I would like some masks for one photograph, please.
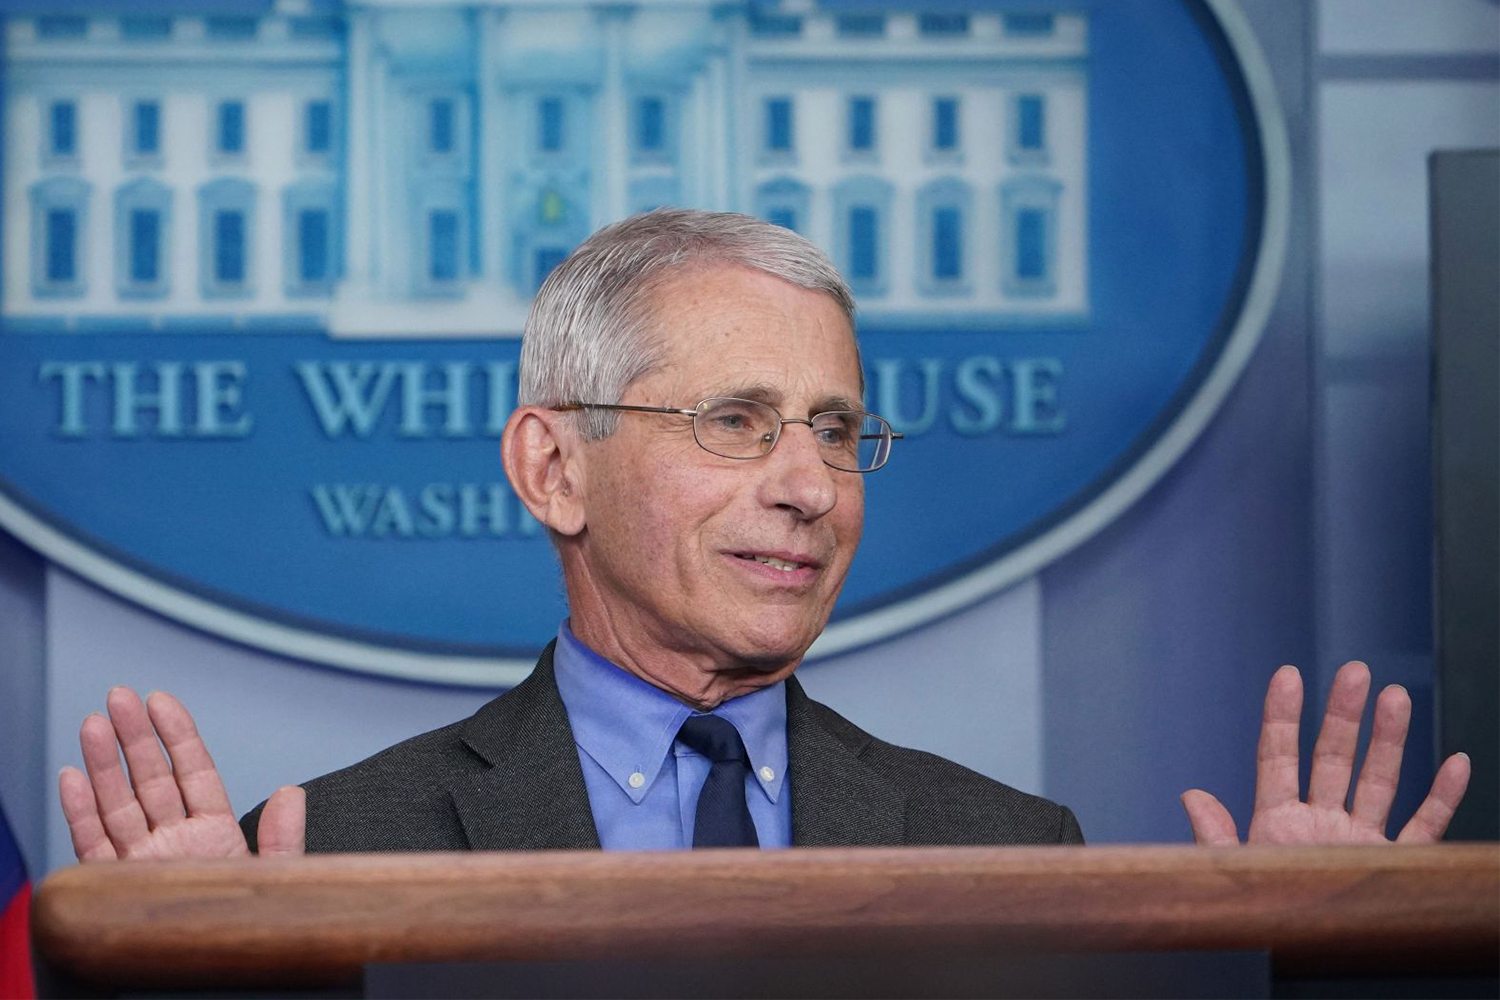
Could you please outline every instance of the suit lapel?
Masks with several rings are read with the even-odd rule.
[[[598,849],[600,845],[573,736],[553,675],[553,645],[548,644],[531,676],[509,693],[491,702],[463,724],[460,737],[491,767],[453,780],[447,787],[472,850]]]
[[[905,843],[906,797],[859,757],[871,738],[851,725],[837,735],[829,726],[837,717],[811,701],[794,678],[787,679],[789,760],[792,800],[792,842],[794,846],[898,846]]]
[[[534,671],[521,685],[485,706],[462,725],[461,738],[490,767],[449,781],[446,786],[472,850],[598,849],[600,845],[570,725],[554,680],[551,644],[543,652]],[[860,757],[871,738],[810,700],[794,678],[787,680],[789,762],[792,797],[792,843],[796,846],[898,846],[905,842],[906,797]]]

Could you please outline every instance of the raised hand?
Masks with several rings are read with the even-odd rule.
[[[249,856],[249,851],[221,779],[189,713],[173,696],[160,692],[150,695],[146,704],[130,689],[114,688],[107,695],[108,718],[95,712],[84,720],[79,734],[87,774],[74,767],[64,767],[59,776],[60,798],[77,857],[84,862],[128,858],[181,859]],[[281,787],[267,803],[257,830],[261,855],[300,854],[304,850],[305,796],[299,787]],[[121,749],[129,773],[121,766]]]
[[[1411,711],[1410,695],[1398,685],[1387,686],[1377,698],[1371,737],[1350,808],[1346,808],[1362,717],[1371,684],[1367,665],[1354,661],[1344,664],[1335,676],[1321,730],[1314,748],[1306,802],[1300,796],[1298,740],[1303,699],[1303,684],[1297,668],[1283,665],[1273,677],[1268,688],[1257,756],[1256,799],[1248,837],[1250,843],[1287,844],[1387,844],[1386,828],[1397,785]],[[1466,790],[1470,775],[1470,761],[1466,754],[1455,754],[1443,762],[1424,801],[1396,838],[1398,843],[1430,843],[1440,839]],[[1207,845],[1239,844],[1238,830],[1230,813],[1215,796],[1195,788],[1181,796],[1197,843]]]

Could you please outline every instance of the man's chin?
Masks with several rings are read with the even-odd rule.
[[[770,629],[764,621],[748,624],[738,637],[729,644],[733,657],[747,670],[762,674],[788,673],[800,663],[809,648],[822,630],[822,624],[811,626],[804,622]]]

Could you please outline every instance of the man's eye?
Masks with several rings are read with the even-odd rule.
[[[710,415],[716,427],[725,430],[734,431],[747,429],[750,425],[749,419],[743,413],[722,413]]]
[[[820,444],[831,447],[845,447],[853,439],[851,430],[843,425],[819,426],[816,431],[816,435]]]

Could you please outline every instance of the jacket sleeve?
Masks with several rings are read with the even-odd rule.
[[[1073,812],[1067,806],[1060,806],[1061,815],[1057,843],[1065,845],[1083,845],[1085,841],[1081,828]]]
[[[261,814],[266,802],[261,802],[242,817],[239,821],[240,826],[252,854],[258,854],[258,828]]]

